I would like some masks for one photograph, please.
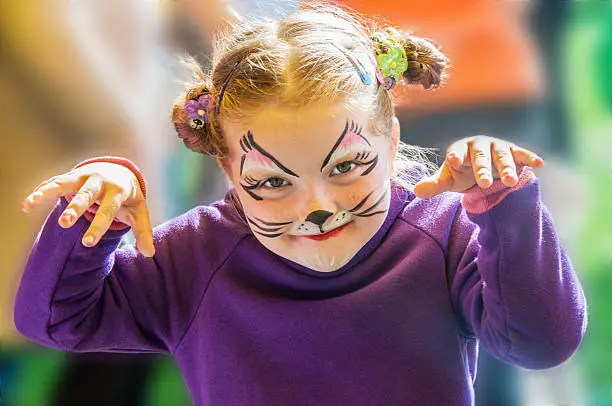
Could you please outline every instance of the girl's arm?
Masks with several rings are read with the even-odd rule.
[[[58,225],[58,218],[68,205],[63,197],[51,213],[36,240],[23,274],[16,300],[14,318],[19,332],[40,344],[74,352],[100,351],[115,352],[173,352],[188,329],[215,268],[220,264],[225,247],[216,246],[216,241],[205,241],[205,235],[215,235],[210,229],[212,222],[206,221],[206,213],[213,208],[198,208],[156,228],[153,235],[156,252],[154,257],[146,258],[132,246],[119,247],[121,238],[128,230],[109,230],[95,247],[86,247],[80,242],[91,223],[81,216],[72,227],[65,229]]]
[[[540,198],[540,185],[528,168],[522,174],[518,185],[510,190],[499,183],[486,190],[476,188],[464,195],[454,220],[447,255],[447,264],[453,305],[460,316],[464,334],[476,336],[487,350],[502,360],[528,368],[548,368],[561,363],[571,356],[579,345],[586,328],[586,301],[580,284],[569,260],[561,246],[551,218]],[[474,192],[482,195],[475,199]]]

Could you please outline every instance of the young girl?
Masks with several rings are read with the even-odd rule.
[[[350,14],[332,7],[306,8],[277,21],[237,25],[218,42],[211,72],[199,72],[200,81],[174,106],[173,117],[179,136],[191,150],[215,156],[233,185],[223,201],[197,207],[151,231],[146,204],[144,179],[134,164],[122,158],[94,158],[42,183],[23,203],[26,212],[45,200],[60,198],[35,242],[16,299],[15,322],[21,332],[38,343],[68,351],[159,352],[174,354],[196,405],[472,405],[476,358],[479,342],[500,359],[528,368],[549,368],[566,360],[577,349],[586,327],[586,305],[580,284],[557,238],[552,221],[540,199],[540,185],[533,171],[544,161],[529,150],[493,137],[477,136],[459,140],[449,147],[444,164],[432,175],[400,141],[390,91],[400,80],[429,87],[439,86],[447,59],[429,42],[390,28],[373,32]],[[118,245],[131,226],[139,248]]]

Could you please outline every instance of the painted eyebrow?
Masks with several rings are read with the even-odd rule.
[[[359,137],[369,146],[371,146],[370,142],[364,137],[361,133],[362,128],[360,127],[352,121],[350,122],[347,120],[345,127],[342,133],[331,150],[325,158],[321,167],[321,172],[328,165],[336,150],[342,145],[343,141],[350,145],[356,141],[352,139],[350,140],[348,139],[345,141],[347,134],[353,134],[358,137]]]
[[[269,159],[281,170],[287,174],[299,178],[297,174],[289,169],[281,163],[271,154],[266,151],[260,146],[255,141],[252,132],[249,130],[246,135],[242,137],[240,141],[240,145],[244,152],[243,156],[241,158],[240,171],[240,175],[243,176],[243,170],[245,161],[247,155],[250,151],[255,150],[264,156]]]

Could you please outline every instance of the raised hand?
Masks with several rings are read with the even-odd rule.
[[[109,228],[115,218],[132,227],[135,236],[138,249],[145,256],[153,256],[155,252],[148,208],[137,178],[131,170],[121,165],[108,162],[97,162],[87,164],[63,174],[47,179],[36,187],[31,194],[26,197],[22,204],[22,211],[28,213],[43,202],[57,199],[63,196],[74,195],[58,222],[61,227],[68,228],[75,224],[76,220],[87,211],[90,206],[97,202],[99,207],[92,222],[82,239],[83,245],[91,247],[96,245]]]
[[[436,173],[422,180],[415,185],[415,193],[418,197],[425,198],[432,197],[445,191],[463,192],[476,184],[485,190],[492,185],[494,179],[500,179],[504,185],[511,187],[517,185],[519,169],[526,165],[535,168],[544,166],[544,160],[533,152],[506,141],[486,136],[475,136],[462,139],[452,144],[447,150],[445,161]]]

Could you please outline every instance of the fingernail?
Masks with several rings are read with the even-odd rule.
[[[62,219],[68,223],[71,223],[76,220],[77,215],[74,209],[70,208],[66,210],[65,210],[63,214],[62,215]]]
[[[507,168],[509,169],[504,170],[501,177],[508,178],[514,179],[515,177],[513,171],[514,170]]]
[[[71,224],[73,220],[73,218],[70,214],[64,213],[61,218],[61,221],[67,224]]]
[[[492,181],[491,177],[487,174],[483,174],[480,176],[480,180],[484,182],[492,182]]]
[[[87,246],[92,246],[95,238],[94,237],[93,235],[86,235],[83,239],[83,243]]]
[[[481,169],[478,173],[479,178],[482,180],[489,179],[490,177],[488,172],[489,171],[485,169]]]

